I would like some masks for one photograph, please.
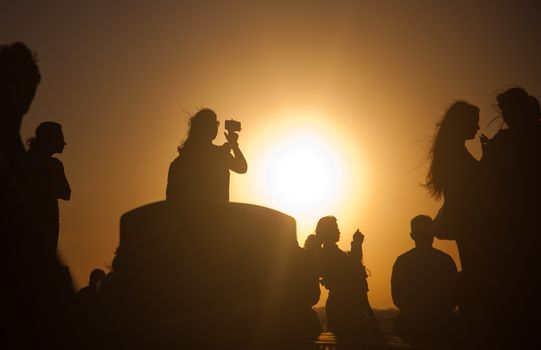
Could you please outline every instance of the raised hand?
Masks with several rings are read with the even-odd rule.
[[[227,141],[232,145],[236,145],[238,142],[239,135],[235,132],[230,132],[228,131],[223,133]]]
[[[361,233],[359,229],[357,229],[353,235],[353,240],[356,241],[360,241],[360,243],[363,243],[364,239],[364,234]]]

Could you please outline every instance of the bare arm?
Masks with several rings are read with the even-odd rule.
[[[229,161],[229,169],[237,173],[242,174],[246,173],[248,168],[247,162],[242,152],[239,147],[237,142],[238,138],[238,133],[223,133],[228,141],[225,145],[232,151],[233,155]]]

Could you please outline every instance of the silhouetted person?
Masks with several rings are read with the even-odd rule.
[[[353,251],[349,254],[339,249],[337,245],[340,235],[336,218],[332,216],[320,218],[316,228],[316,236],[322,246],[320,253],[320,266],[322,279],[321,283],[329,292],[326,307],[328,330],[334,333],[341,348],[346,349],[357,346],[381,343],[383,340],[373,312],[369,304],[367,295],[368,289],[366,270],[362,262],[362,247],[363,235],[357,230],[353,237],[352,248],[358,251]]]
[[[524,344],[532,340],[536,330],[533,326],[537,321],[533,316],[541,311],[537,289],[540,282],[538,267],[541,225],[540,215],[541,179],[540,161],[541,157],[541,128],[538,114],[528,93],[523,88],[511,88],[497,96],[497,104],[507,128],[500,130],[489,143],[481,163],[483,179],[483,220],[487,228],[484,232],[485,248],[485,262],[481,281],[484,283],[481,299],[487,310],[480,338],[484,341],[494,340],[486,346],[517,346],[517,342]]]
[[[96,300],[98,295],[98,291],[101,283],[105,276],[105,272],[101,269],[93,269],[90,274],[88,285],[80,289],[77,293],[77,297],[81,303],[86,304],[84,305],[92,306],[96,304]]]
[[[436,127],[436,132],[429,155],[431,161],[425,187],[433,197],[437,199],[444,198],[444,204],[435,220],[436,238],[456,240],[463,269],[468,269],[475,265],[475,261],[478,257],[477,246],[476,227],[471,224],[475,209],[474,204],[478,193],[479,169],[478,161],[471,155],[465,146],[465,142],[474,138],[479,128],[479,108],[463,101],[459,101],[452,104]]]
[[[104,311],[99,309],[102,305],[99,293],[100,286],[105,276],[105,272],[100,269],[93,269],[90,274],[88,285],[82,288],[77,292],[76,297],[79,307],[94,327],[92,328],[97,328],[100,321],[100,312]]]
[[[475,270],[480,260],[481,240],[479,231],[485,229],[480,223],[478,206],[479,200],[480,165],[478,161],[470,154],[465,145],[466,141],[474,139],[479,128],[479,108],[463,101],[457,101],[450,106],[436,127],[436,132],[429,155],[431,161],[425,187],[435,199],[444,198],[444,204],[435,219],[435,236],[440,239],[455,240],[458,248],[462,269],[461,278],[462,284],[459,310],[462,330],[465,338],[471,331],[475,309],[475,297],[477,287],[475,283]],[[480,139],[483,151],[486,147],[487,139],[483,134]]]
[[[52,157],[55,153],[62,153],[65,145],[64,137],[60,124],[53,122],[43,122],[36,128],[35,137],[28,140],[29,149],[27,153],[29,173],[32,184],[37,194],[38,204],[42,213],[43,219],[50,238],[51,249],[53,253],[56,253],[59,235],[59,212],[58,199],[70,200],[71,190],[64,172],[64,168],[62,162],[56,158]]]
[[[407,342],[425,349],[434,349],[450,343],[456,332],[456,326],[454,310],[457,305],[457,268],[452,258],[443,252],[432,247],[434,227],[431,217],[420,215],[411,220],[411,237],[415,242],[415,247],[397,258],[393,267],[391,283],[393,303],[401,310],[395,326],[396,332]]]
[[[0,216],[2,248],[0,255],[0,263],[5,272],[0,286],[1,296],[0,300],[2,313],[0,329],[2,333],[2,346],[6,348],[73,348],[78,329],[78,323],[73,314],[73,300],[74,292],[66,275],[67,269],[60,264],[55,255],[50,254],[46,232],[38,205],[27,174],[25,151],[19,132],[23,116],[28,112],[41,78],[34,54],[21,42],[0,46]]]
[[[187,138],[178,148],[179,156],[170,164],[166,194],[166,199],[211,200],[229,201],[229,190],[230,170],[240,174],[247,173],[247,163],[238,145],[238,134],[234,132],[224,132],[227,142],[221,146],[214,145],[212,142],[217,136],[219,123],[215,112],[209,109],[202,109],[190,118]]]

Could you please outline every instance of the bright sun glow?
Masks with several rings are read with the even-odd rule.
[[[308,234],[313,233],[318,219],[326,215],[334,215],[341,218],[340,222],[344,225],[351,225],[349,218],[353,215],[356,219],[361,209],[360,199],[364,198],[367,175],[358,145],[349,137],[350,132],[337,126],[330,113],[300,108],[272,112],[264,117],[267,123],[260,125],[261,133],[252,135],[245,142],[250,145],[246,153],[250,163],[249,178],[249,185],[238,194],[241,199],[283,212],[295,218],[297,225],[297,239],[301,246]],[[232,177],[233,189],[241,187],[241,177]]]
[[[324,142],[322,138],[310,133],[293,134],[274,145],[267,156],[263,171],[267,192],[267,197],[276,207],[294,215],[301,216],[312,214],[317,214],[334,203],[340,195],[343,182],[342,167],[338,159],[337,154],[333,154],[333,148]]]

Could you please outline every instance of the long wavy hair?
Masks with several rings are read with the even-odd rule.
[[[217,122],[217,117],[216,113],[212,110],[207,108],[203,108],[195,114],[191,116],[188,122],[188,131],[186,139],[177,147],[177,151],[181,154],[182,150],[191,148],[200,144],[205,140],[208,135],[209,126],[211,126]]]
[[[432,141],[428,156],[430,163],[429,169],[424,186],[432,197],[438,199],[442,197],[444,187],[449,169],[447,169],[447,151],[456,139],[460,131],[464,129],[464,125],[474,116],[478,115],[479,108],[465,101],[456,101],[448,108],[440,122],[436,126],[436,130],[435,135]]]

